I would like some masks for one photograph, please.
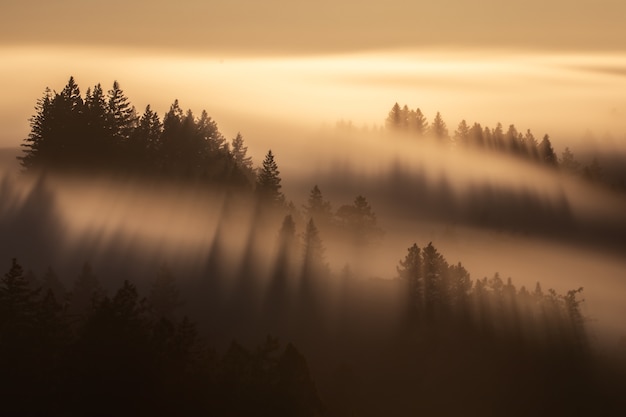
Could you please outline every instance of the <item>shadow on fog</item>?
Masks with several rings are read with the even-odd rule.
[[[602,362],[591,357],[578,309],[577,291],[561,295],[538,289],[518,288],[497,276],[474,281],[460,264],[449,263],[432,245],[422,242],[388,261],[390,268],[399,265],[396,279],[372,279],[357,263],[378,254],[377,246],[366,242],[346,250],[355,243],[330,223],[317,229],[286,208],[269,209],[247,194],[204,191],[196,187],[151,188],[148,182],[125,184],[104,181],[95,189],[90,181],[88,190],[70,180],[46,176],[34,180],[5,178],[2,183],[2,253],[20,258],[36,275],[51,265],[68,288],[75,293],[81,265],[87,260],[104,291],[112,291],[125,279],[132,279],[145,294],[165,262],[176,282],[185,305],[176,308],[174,316],[191,315],[211,343],[223,351],[234,338],[249,346],[271,333],[296,344],[307,357],[330,416],[357,413],[363,415],[433,413],[453,415],[464,409],[487,415],[522,415],[542,411],[562,415],[583,409],[591,413],[598,402],[617,409],[623,405],[604,386],[614,387],[622,381]],[[531,193],[517,193],[486,186],[471,194],[481,196],[474,201],[463,201],[444,183],[433,187],[424,176],[411,176],[396,168],[387,180],[367,181],[375,198],[395,202],[379,212],[381,221],[389,216],[463,222],[495,228],[513,224],[516,229],[563,238],[576,221],[565,204],[556,206]],[[341,185],[350,190],[350,181],[361,182],[362,178],[343,175]],[[520,395],[532,399],[514,410],[509,407]],[[329,257],[338,258],[345,254],[344,264],[328,263]],[[190,216],[187,222],[177,222],[172,216]],[[587,398],[583,402],[570,403],[569,398]],[[117,195],[114,206],[102,205]],[[104,207],[102,212],[91,212],[91,207]],[[452,403],[446,400],[451,396],[462,400]]]

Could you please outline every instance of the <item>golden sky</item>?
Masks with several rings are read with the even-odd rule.
[[[600,135],[608,131],[622,139],[626,130],[626,0],[433,1],[301,0],[153,1],[113,0],[13,0],[0,3],[0,146],[17,146],[26,136],[34,105],[46,86],[59,92],[72,74],[83,92],[98,82],[107,89],[117,79],[139,112],[149,103],[162,115],[175,98],[198,114],[206,108],[229,138],[240,129],[254,147],[255,135],[263,136],[256,122],[320,124],[347,119],[359,124],[380,124],[395,101],[422,109],[429,120],[440,110],[452,132],[462,118],[491,126],[514,123],[521,131],[530,128],[539,136],[549,132],[557,142],[563,126],[569,126],[577,135],[589,127]]]
[[[247,53],[316,53],[402,47],[495,47],[551,50],[626,51],[624,23],[626,4],[623,0],[473,0],[439,0],[430,2],[411,0],[239,0],[217,1],[205,0],[153,1],[121,0],[7,0],[0,7],[0,44],[31,44],[133,46],[202,52]]]

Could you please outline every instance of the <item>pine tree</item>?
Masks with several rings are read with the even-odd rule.
[[[393,130],[401,130],[403,123],[403,119],[402,110],[399,104],[396,102],[393,106],[387,117],[386,122],[386,128]]]
[[[263,200],[273,204],[282,205],[284,202],[284,196],[280,190],[281,188],[281,184],[280,172],[274,158],[274,156],[271,150],[269,150],[263,162],[262,168],[257,176],[256,193]]]
[[[318,267],[324,265],[325,255],[325,249],[323,245],[317,228],[313,219],[311,218],[307,224],[305,233],[303,237],[304,259],[304,263],[305,267]]]
[[[244,140],[242,135],[238,132],[236,136],[232,141],[232,148],[231,152],[235,161],[235,162],[248,178],[253,178],[253,168],[252,157],[248,156],[247,153],[248,147],[244,145]]]
[[[560,168],[570,174],[577,174],[580,168],[580,163],[574,159],[574,155],[568,147],[566,147],[562,154],[562,156],[559,164]]]
[[[468,143],[470,136],[470,129],[465,120],[462,120],[459,124],[456,131],[454,133],[454,139],[457,144],[461,144],[465,145]]]
[[[33,325],[33,321],[36,311],[36,303],[41,289],[31,288],[22,268],[15,258],[13,258],[11,268],[0,281],[0,340],[4,337],[12,337],[3,333],[10,329],[17,331],[21,328]]]
[[[24,155],[17,157],[23,168],[27,170],[40,166],[44,163],[47,156],[47,148],[49,144],[47,141],[47,137],[51,122],[50,118],[51,106],[53,95],[50,89],[46,88],[42,97],[37,102],[35,108],[35,113],[29,120],[31,130],[28,136],[22,145]]]
[[[548,135],[546,134],[541,141],[538,146],[538,154],[541,162],[553,167],[558,166],[558,160],[556,154],[553,149]]]
[[[440,112],[437,113],[430,128],[431,135],[436,139],[441,140],[448,139],[449,135],[447,127],[441,116]]]
[[[535,160],[539,158],[538,147],[538,143],[529,128],[523,138],[523,146],[528,157]]]
[[[136,125],[137,119],[135,108],[131,105],[129,100],[120,87],[118,82],[114,81],[112,88],[108,91],[107,100],[109,118],[112,131],[112,135],[117,144],[129,139],[132,131]]]
[[[509,151],[514,154],[520,154],[522,149],[522,145],[518,138],[518,134],[517,130],[512,123],[509,127],[505,136],[505,141]]]
[[[305,211],[305,216],[314,219],[318,224],[327,226],[332,221],[332,210],[330,202],[326,201],[323,197],[319,188],[316,184],[310,192],[307,203],[304,207]]]
[[[474,123],[469,133],[470,135],[470,143],[475,146],[482,148],[485,146],[482,126],[478,123]]]
[[[408,249],[408,253],[405,258],[406,259],[400,261],[397,270],[399,277],[406,282],[408,290],[408,304],[410,317],[418,314],[422,307],[423,303],[424,289],[423,284],[421,249],[415,244]]]
[[[358,246],[366,245],[377,242],[383,235],[383,231],[378,227],[376,216],[366,198],[359,194],[355,199],[353,204],[341,206],[337,211],[336,216],[339,220],[339,224],[352,236],[354,244]]]
[[[45,136],[46,148],[46,156],[44,160],[46,167],[51,167],[57,169],[71,169],[84,164],[85,155],[89,150],[85,137],[86,126],[84,114],[84,103],[80,93],[80,89],[72,76],[60,93],[56,93],[50,104],[50,111],[47,115],[50,123],[47,127]]]
[[[202,141],[206,146],[208,152],[210,156],[216,155],[220,152],[225,150],[226,140],[219,130],[217,124],[208,114],[205,109],[203,110],[200,117],[196,123],[199,134]]]
[[[421,137],[427,134],[428,128],[428,123],[426,119],[421,110],[418,107],[415,111],[410,124],[409,129],[415,132],[416,136]]]

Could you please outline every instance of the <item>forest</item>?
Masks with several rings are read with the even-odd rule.
[[[371,182],[382,191],[371,198],[348,184],[366,179],[335,175],[334,181],[352,192],[338,205],[323,193],[324,177],[308,178],[305,203],[297,205],[283,190],[284,178],[279,165],[280,149],[268,150],[261,164],[255,167],[242,134],[228,140],[205,110],[198,117],[175,101],[162,118],[148,105],[140,116],[116,81],[106,94],[99,83],[83,95],[73,77],[59,93],[47,89],[37,103],[19,159],[20,175],[5,175],[0,186],[0,249],[5,265],[0,285],[0,382],[4,409],[11,415],[220,415],[231,416],[460,415],[619,415],[626,410],[626,346],[612,356],[598,352],[584,310],[586,289],[577,284],[561,292],[538,283],[520,284],[498,272],[477,279],[460,261],[443,255],[437,240],[423,234],[399,245],[405,249],[390,256],[384,242],[396,238],[384,224],[389,217],[419,216],[426,224],[440,222],[541,237],[622,252],[624,225],[577,217],[566,195],[549,197],[487,186],[472,188],[474,199],[462,204],[452,189],[428,185],[424,176],[400,168]],[[480,152],[495,158],[508,158],[621,196],[625,188],[620,176],[604,170],[597,158],[583,165],[566,146],[559,158],[547,134],[538,142],[529,129],[523,134],[513,126],[491,129],[462,121],[452,136],[439,112],[430,124],[420,110],[394,104],[385,121],[385,131],[395,140],[440,147],[444,153]],[[72,226],[82,215],[87,220],[121,218],[93,229]],[[391,272],[383,278],[370,268],[374,259]],[[374,204],[392,200],[391,208]]]

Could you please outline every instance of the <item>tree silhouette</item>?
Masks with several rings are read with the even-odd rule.
[[[236,136],[232,141],[232,151],[233,157],[238,166],[248,175],[251,176],[253,173],[253,167],[252,158],[249,156],[247,154],[248,147],[244,145],[244,140],[242,135],[238,132]]]
[[[367,200],[364,196],[360,195],[355,198],[354,204],[341,206],[337,211],[336,215],[340,226],[351,235],[354,244],[361,246],[375,243],[381,239],[383,235],[383,231],[378,227],[376,216]]]
[[[425,117],[418,107],[413,114],[410,120],[409,129],[415,132],[418,137],[422,137],[427,133],[428,127],[428,123]]]
[[[430,131],[433,137],[439,140],[449,139],[449,135],[447,127],[441,115],[438,111],[430,127]]]
[[[558,160],[556,155],[553,149],[547,133],[539,144],[537,149],[539,157],[541,162],[554,167],[558,166]]]
[[[390,129],[399,130],[403,127],[404,123],[404,119],[402,110],[399,104],[396,102],[393,106],[387,117],[386,122],[386,127]]]
[[[468,142],[470,137],[470,129],[465,120],[462,120],[459,124],[456,131],[454,133],[454,140],[455,140],[457,144],[461,144],[465,145],[469,143]]]
[[[282,205],[284,202],[284,196],[280,190],[281,184],[280,172],[274,158],[274,156],[271,150],[269,150],[263,162],[262,167],[257,176],[256,191],[257,195],[263,200],[275,205]]]
[[[559,164],[560,168],[570,174],[577,174],[580,168],[580,163],[575,160],[574,156],[569,147],[566,147],[562,154],[561,161],[560,159]]]
[[[415,319],[422,309],[424,292],[424,282],[422,274],[422,264],[421,251],[417,244],[413,244],[409,249],[405,259],[400,261],[397,270],[399,277],[406,282],[407,288],[409,315],[409,319]]]
[[[317,185],[315,185],[309,194],[306,205],[304,206],[305,216],[315,220],[315,223],[325,227],[331,224],[333,214],[332,213],[332,208],[330,202],[324,199],[322,193]]]

